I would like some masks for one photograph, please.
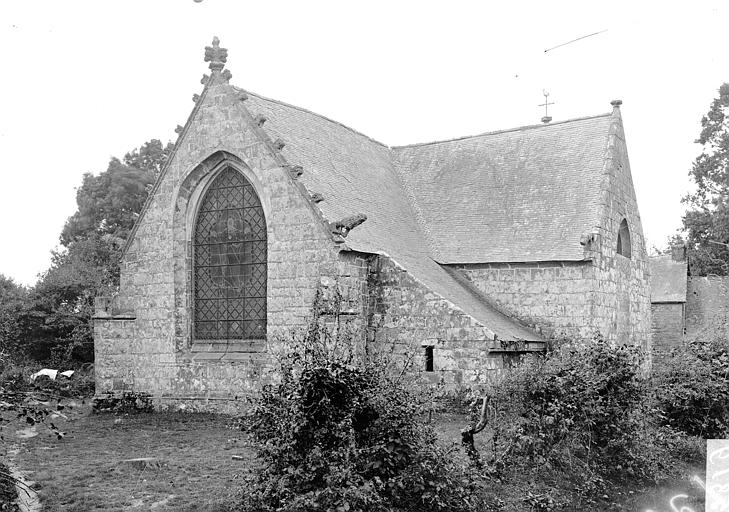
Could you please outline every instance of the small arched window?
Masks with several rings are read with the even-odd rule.
[[[225,168],[213,181],[202,199],[195,224],[194,243],[194,340],[229,340],[262,339],[266,333],[267,301],[267,237],[266,224],[261,203],[252,185],[241,173],[231,168]]]
[[[629,227],[626,219],[622,219],[618,233],[617,242],[617,253],[627,258],[631,258],[631,241]]]

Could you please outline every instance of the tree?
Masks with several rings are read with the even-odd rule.
[[[28,291],[23,287],[15,283],[12,279],[0,274],[0,355],[4,352],[10,354],[17,352],[22,342],[23,334],[22,315],[26,302]]]
[[[170,141],[164,148],[157,138],[143,144],[140,148],[127,153],[124,157],[123,161],[124,165],[145,171],[152,174],[156,178],[160,173],[174,146]]]
[[[68,248],[73,242],[95,236],[111,235],[124,239],[128,236],[144,204],[151,186],[158,175],[172,149],[172,145],[168,144],[163,150],[161,142],[155,139],[126,154],[123,161],[116,158],[112,158],[106,171],[96,176],[89,173],[84,174],[82,185],[77,192],[78,209],[67,221],[61,234],[61,244]]]
[[[697,142],[703,145],[701,154],[695,159],[690,175],[698,187],[695,192],[684,197],[682,201],[690,207],[683,219],[684,230],[686,231],[690,270],[693,275],[705,275],[710,274],[729,275],[729,83],[723,83],[719,89],[719,97],[714,99],[707,114],[701,119],[702,130]]]
[[[95,296],[112,292],[119,283],[119,259],[124,243],[124,239],[108,235],[91,234],[88,238],[75,241],[65,251],[53,253],[51,268],[43,273],[31,294],[30,303],[25,314],[25,325],[34,342],[28,354],[39,360],[45,360],[53,356],[57,359],[89,361],[93,360],[93,339],[90,319],[93,313]]]
[[[90,361],[93,355],[92,321],[94,296],[111,293],[119,285],[119,259],[124,245],[142,209],[152,185],[170,154],[173,145],[162,146],[160,140],[153,140],[126,154],[122,160],[111,158],[107,170],[97,175],[86,173],[77,194],[78,209],[66,222],[60,237],[63,248],[53,253],[51,268],[43,273],[30,295],[22,317],[25,337],[34,341],[27,348],[27,354],[38,359],[75,360]]]

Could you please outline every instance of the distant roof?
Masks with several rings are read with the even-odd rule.
[[[289,163],[302,166],[304,171],[300,179],[309,191],[320,193],[325,200],[316,204],[329,221],[335,221],[354,214],[365,213],[368,220],[351,231],[346,238],[346,245],[353,250],[387,255],[404,268],[412,277],[480,322],[503,340],[517,340],[540,341],[541,337],[515,320],[501,313],[484,301],[479,292],[434,261],[429,244],[410,204],[409,193],[394,167],[392,149],[336,122],[314,113],[246,91],[248,95],[245,105],[253,115],[262,114],[267,120],[263,128],[272,139],[281,138],[286,144],[281,152]]]
[[[597,225],[600,187],[611,119],[610,113],[546,125],[525,127],[447,141],[393,148],[397,171],[411,192],[410,197],[429,238],[435,258],[441,263],[517,262],[586,259],[579,238]]]
[[[651,287],[651,303],[682,302],[686,302],[687,276],[687,263],[684,261],[678,262],[673,260],[670,255],[654,257],[649,258]]]

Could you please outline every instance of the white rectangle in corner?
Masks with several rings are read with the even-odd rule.
[[[708,439],[707,444],[706,483],[706,495],[705,508],[706,512],[725,512],[729,511],[729,439]]]

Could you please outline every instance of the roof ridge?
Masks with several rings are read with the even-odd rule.
[[[417,143],[395,146],[389,148],[394,150],[399,149],[425,146],[458,141],[486,136],[519,131],[544,128],[544,129],[559,125],[586,120],[612,116],[612,113],[604,113],[595,115],[579,117],[553,123],[547,125],[543,124],[535,125],[527,125],[506,129],[493,131],[441,140],[421,143]]]
[[[231,86],[235,89],[241,92],[244,92],[250,95],[255,96],[263,100],[268,101],[304,112],[318,117],[342,127],[375,143],[387,149],[392,149],[392,147],[373,138],[357,130],[331,118],[305,108],[259,94],[236,86]]]
[[[530,129],[548,128],[554,126],[591,119],[612,116],[612,112],[574,118],[547,124],[524,125],[507,129],[492,131],[440,140],[402,145],[391,146],[382,142],[351,127],[331,118],[308,109],[286,102],[273,98],[268,97],[237,86],[231,85],[232,88],[238,91],[247,93],[260,99],[301,111],[318,117],[341,127],[383,147],[390,150],[412,147],[416,147],[451,142],[473,138]]]

